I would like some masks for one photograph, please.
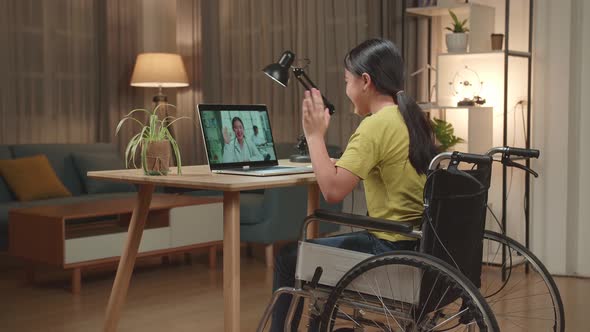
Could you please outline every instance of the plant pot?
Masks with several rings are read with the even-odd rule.
[[[502,50],[503,48],[503,41],[504,35],[502,34],[498,34],[495,33],[491,34],[491,49],[494,50]]]
[[[446,35],[446,40],[447,48],[449,53],[464,53],[467,51],[468,39],[468,34],[464,33],[450,33]]]
[[[167,141],[156,141],[148,142],[146,147],[145,158],[143,165],[144,173],[147,175],[165,175],[168,173],[169,169],[171,151],[170,142],[166,140]]]

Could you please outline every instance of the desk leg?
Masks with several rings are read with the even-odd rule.
[[[139,191],[137,197],[137,201],[133,211],[128,230],[127,241],[118,266],[114,283],[108,303],[104,328],[105,332],[116,331],[121,312],[126,296],[130,280],[142,235],[147,216],[149,211],[154,185],[148,184],[139,185]]]
[[[318,184],[312,184],[308,186],[307,215],[314,214],[315,210],[319,208],[319,195],[320,193]],[[319,237],[319,224],[314,221],[308,226],[307,231],[307,239],[315,238]]]
[[[224,216],[223,264],[224,300],[224,332],[236,332],[240,331],[240,205],[239,192],[224,192],[224,202],[223,202]]]

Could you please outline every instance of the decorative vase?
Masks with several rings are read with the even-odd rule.
[[[447,48],[449,53],[464,53],[467,51],[468,39],[468,34],[464,33],[450,33],[446,35],[446,40]]]
[[[169,168],[171,149],[169,141],[163,140],[165,141],[156,141],[148,142],[146,147],[145,160],[143,164],[144,166],[144,173],[147,175],[167,175]]]
[[[491,33],[491,49],[494,50],[502,50],[503,48],[503,41],[504,35],[502,34],[493,33],[492,35]]]

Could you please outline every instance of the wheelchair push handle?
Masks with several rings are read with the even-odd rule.
[[[537,149],[527,149],[511,147],[506,147],[506,153],[505,151],[506,156],[515,156],[529,158],[539,158],[541,152]]]
[[[487,165],[491,164],[492,160],[491,156],[459,152],[455,151],[451,157],[451,163],[456,164],[463,162],[475,164],[480,165]]]

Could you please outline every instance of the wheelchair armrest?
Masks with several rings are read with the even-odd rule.
[[[365,216],[319,209],[314,212],[313,218],[314,217],[323,221],[352,226],[373,230],[391,232],[405,234],[409,234],[413,232],[414,219],[412,222],[402,222],[376,218]]]

